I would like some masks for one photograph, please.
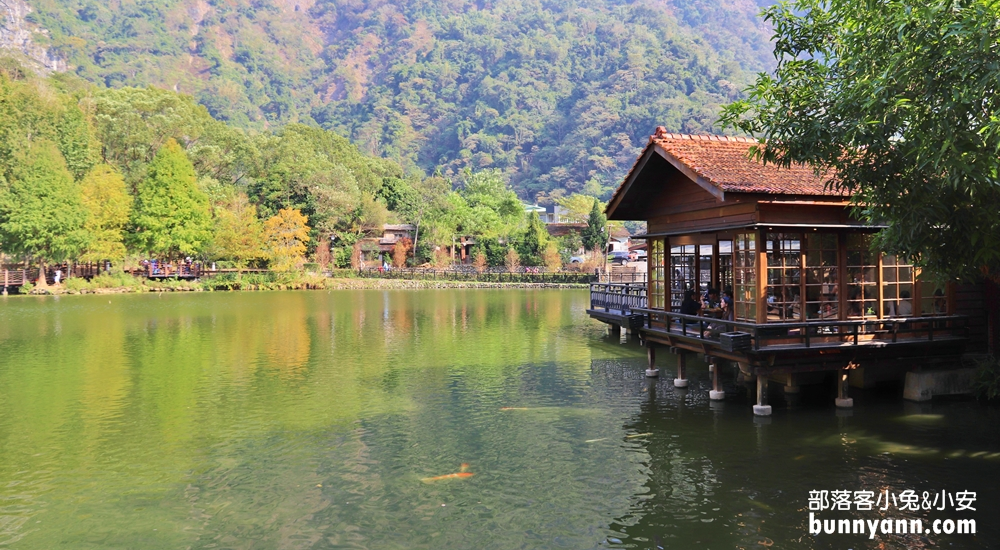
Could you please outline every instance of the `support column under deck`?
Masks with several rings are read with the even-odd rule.
[[[714,358],[710,358],[710,368],[712,375],[712,390],[709,391],[710,395],[710,400],[717,401],[723,400],[725,398],[725,394],[722,390],[719,381],[719,359],[712,357]]]
[[[655,365],[655,344],[652,342],[647,340],[646,342],[648,363],[648,367],[645,373],[647,377],[654,378],[659,376],[659,369]]]
[[[849,408],[853,407],[853,399],[848,396],[849,381],[848,370],[846,369],[841,369],[838,373],[838,377],[837,381],[838,387],[838,395],[835,401],[836,407],[841,408]]]
[[[753,406],[753,411],[756,416],[770,416],[772,412],[772,407],[767,404],[767,396],[768,380],[766,376],[761,375],[757,375],[757,404]]]
[[[678,388],[686,388],[688,385],[688,381],[686,378],[686,353],[680,352],[678,354],[678,359],[677,376],[674,381],[674,386]]]

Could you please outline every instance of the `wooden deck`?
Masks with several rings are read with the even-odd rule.
[[[919,359],[934,356],[959,357],[968,341],[969,319],[964,315],[897,318],[874,320],[820,320],[800,322],[775,322],[760,324],[681,314],[647,307],[646,285],[625,283],[591,283],[591,305],[587,312],[594,319],[614,326],[632,329],[647,343],[668,347],[680,353],[692,352],[743,363],[762,373],[843,369],[848,363],[857,362],[873,365],[888,361],[894,362],[907,358]],[[735,349],[721,338],[723,333],[731,333],[750,341],[744,349]]]
[[[587,312],[592,318],[613,326],[623,327],[634,330],[642,327],[645,323],[645,316],[640,310],[647,308],[646,287],[646,282],[636,283],[590,283],[591,304]]]

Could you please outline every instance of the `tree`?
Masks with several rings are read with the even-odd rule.
[[[942,277],[968,277],[978,273],[1000,274],[1000,102],[995,92],[1000,75],[996,57],[1000,42],[1000,5],[989,0],[946,0],[869,2],[860,0],[799,0],[766,8],[764,16],[776,29],[775,55],[779,62],[774,77],[761,73],[745,99],[726,106],[721,122],[762,139],[754,154],[762,161],[785,165],[802,161],[836,177],[830,183],[851,191],[858,216],[874,224],[885,224],[874,245],[884,251],[905,255]]]
[[[549,237],[548,233],[536,212],[533,212],[528,215],[528,222],[524,232],[522,235],[517,247],[521,261],[524,265],[537,266],[543,264],[542,255],[549,241]]]
[[[306,216],[296,209],[281,209],[276,215],[268,219],[264,225],[265,239],[270,260],[271,269],[278,271],[289,271],[301,266],[305,262],[306,243],[310,240]]]
[[[5,253],[33,256],[41,262],[42,273],[46,261],[59,261],[75,257],[88,242],[84,226],[87,220],[87,212],[84,208],[79,185],[75,183],[56,144],[49,140],[39,140],[30,144],[25,153],[16,158],[11,169],[11,180],[5,184],[0,178],[0,242]]]
[[[607,240],[607,219],[604,213],[601,211],[599,201],[594,198],[587,222],[587,226],[581,233],[584,247],[589,250],[603,249]]]
[[[392,250],[392,259],[394,267],[399,268],[405,267],[408,254],[412,246],[412,241],[408,238],[404,237],[396,242]]]
[[[212,223],[208,198],[197,186],[193,165],[175,139],[169,139],[157,153],[150,165],[147,177],[139,184],[133,220],[135,247],[145,252],[170,257],[194,254],[206,247],[212,236]]]
[[[549,271],[557,271],[561,269],[563,264],[562,259],[557,246],[554,242],[550,242],[546,247],[542,254],[542,259],[544,264]]]
[[[560,197],[555,200],[556,203],[563,211],[562,215],[565,221],[571,223],[585,223],[588,221],[595,197],[582,194],[574,194]]]
[[[124,230],[129,220],[133,201],[127,190],[123,177],[116,169],[106,164],[95,165],[81,180],[82,203],[88,215],[84,228],[89,237],[89,241],[81,260],[91,262],[98,262],[102,260],[121,260],[127,255],[124,243]]]
[[[504,264],[507,269],[507,271],[513,273],[518,271],[521,265],[519,256],[515,248],[511,247],[507,249],[507,251],[504,260]]]
[[[250,204],[245,194],[237,194],[226,204],[218,206],[215,210],[215,232],[213,242],[216,254],[222,257],[232,259],[239,272],[247,266],[250,261],[267,258],[268,254],[265,245],[264,227],[257,215],[256,205]]]

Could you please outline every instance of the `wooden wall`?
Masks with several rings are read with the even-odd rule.
[[[966,351],[972,353],[985,353],[989,351],[991,342],[990,334],[991,330],[995,340],[996,326],[995,319],[992,328],[990,321],[990,309],[986,299],[986,290],[985,283],[981,282],[974,284],[963,284],[954,286],[954,314],[969,316],[969,341]],[[992,313],[996,317],[995,307]]]

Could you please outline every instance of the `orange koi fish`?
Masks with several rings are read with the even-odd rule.
[[[476,474],[467,471],[469,467],[469,463],[462,463],[459,472],[443,475],[425,478],[421,479],[422,482],[427,483],[438,481],[454,479],[462,479],[470,477]]]

